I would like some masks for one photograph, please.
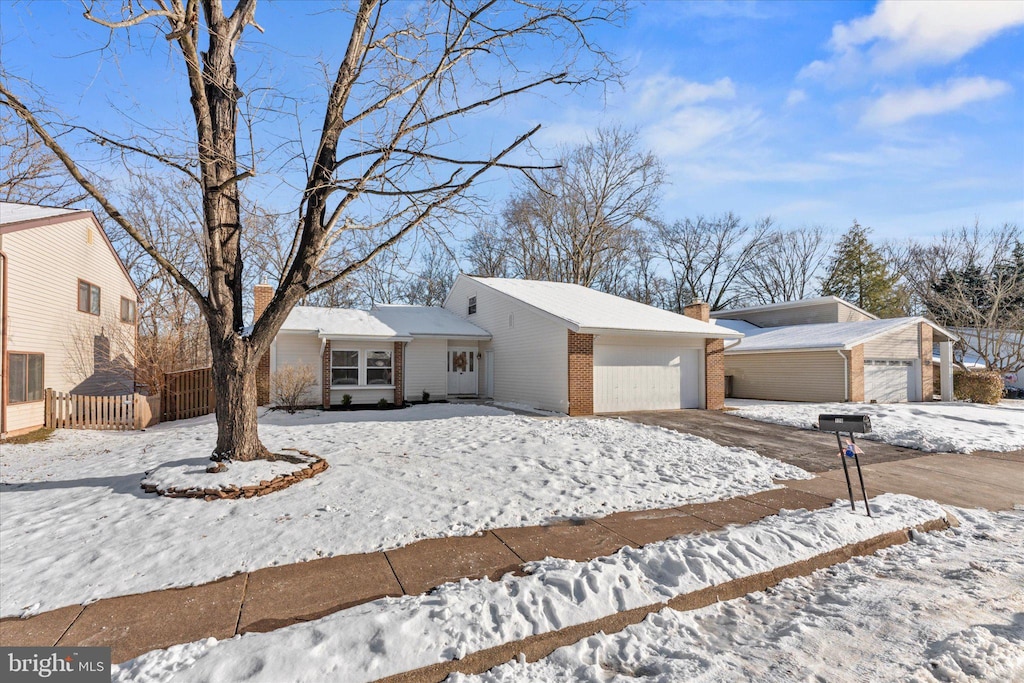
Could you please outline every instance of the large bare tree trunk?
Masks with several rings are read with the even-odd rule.
[[[256,368],[259,358],[253,351],[252,345],[238,335],[231,335],[212,343],[212,371],[216,394],[217,442],[212,455],[213,460],[248,461],[268,457],[270,453],[259,439],[257,421],[257,377]]]

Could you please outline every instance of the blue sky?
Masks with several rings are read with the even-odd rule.
[[[660,2],[635,6],[625,27],[601,29],[596,38],[620,58],[628,71],[621,89],[561,92],[552,97],[527,99],[487,115],[487,125],[466,137],[469,142],[494,146],[538,122],[545,126],[535,142],[540,153],[552,155],[558,145],[578,142],[597,126],[615,123],[638,128],[646,144],[663,158],[670,179],[661,209],[666,220],[731,210],[750,218],[770,214],[786,227],[813,224],[843,231],[855,218],[883,237],[924,237],[978,219],[987,224],[1024,221],[1024,2],[885,2]],[[95,49],[105,43],[105,32],[83,22],[79,3],[0,3],[4,63],[11,73],[31,78],[56,107],[75,113],[83,124],[111,125],[116,110],[145,120],[156,116],[173,123],[185,110],[179,70],[167,57],[163,37],[137,34],[130,50],[119,48],[120,59],[101,58]],[[317,57],[335,66],[342,51],[335,15],[323,14],[323,3],[280,1],[260,6],[256,17],[267,30],[242,55],[243,64],[264,63],[270,79],[285,89],[308,93],[318,88]],[[480,189],[498,208],[511,185],[500,173]],[[134,95],[129,104],[120,99],[128,83]]]

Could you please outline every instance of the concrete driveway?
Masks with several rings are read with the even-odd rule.
[[[970,454],[932,454],[873,441],[860,440],[864,454],[860,457],[868,496],[872,497],[886,492],[903,493],[945,504],[971,508],[1010,509],[1015,505],[1024,503],[1024,451],[1001,453],[977,452]],[[694,410],[646,411],[605,415],[697,435],[723,445],[743,447],[819,474],[814,479],[778,482],[792,489],[830,498],[848,498],[848,491],[834,435],[743,419],[725,412]],[[854,475],[855,496],[859,501],[861,494]]]
[[[742,447],[766,456],[795,465],[810,472],[820,472],[841,469],[842,465],[837,455],[838,449],[834,435],[744,419],[723,411],[685,410],[642,411],[608,414],[604,417],[613,417],[666,428],[703,437],[722,445]],[[865,440],[858,440],[864,452],[861,461],[862,465],[890,462],[922,456],[921,451]]]

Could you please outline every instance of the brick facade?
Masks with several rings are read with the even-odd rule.
[[[844,351],[843,354],[847,359],[847,365],[848,401],[853,402],[863,402],[865,398],[864,371],[864,350],[863,345],[859,345],[848,351]]]
[[[393,365],[392,371],[393,375],[394,393],[394,406],[401,407],[404,403],[404,342],[394,342]]]
[[[267,405],[270,401],[270,355],[268,351],[260,360],[257,367],[257,405]],[[259,284],[254,287],[254,315],[253,319],[254,325],[270,303],[274,295],[274,288],[266,284]]]
[[[706,339],[704,344],[705,408],[709,410],[722,410],[725,406],[725,372],[724,339]],[[710,322],[710,307],[708,303],[702,302],[696,302],[684,307],[683,312],[685,316],[705,322]]]
[[[592,334],[579,334],[567,329],[568,337],[568,395],[569,407],[568,414],[572,416],[589,415],[593,414],[594,382],[593,350],[594,338]]]
[[[721,410],[725,408],[725,374],[724,339],[706,339],[705,344],[705,394],[707,410]]]
[[[330,340],[325,340],[324,349],[322,359],[322,379],[321,383],[322,391],[322,408],[329,409],[331,405],[330,395],[331,379],[331,344]]]
[[[933,381],[933,330],[931,326],[922,322],[919,326],[918,337],[919,335],[919,347],[921,367],[921,384],[922,390],[921,401],[931,401],[934,392]]]

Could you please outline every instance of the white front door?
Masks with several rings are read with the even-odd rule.
[[[476,348],[448,348],[448,394],[456,396],[463,395],[476,395],[478,391]]]

